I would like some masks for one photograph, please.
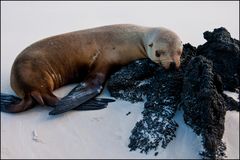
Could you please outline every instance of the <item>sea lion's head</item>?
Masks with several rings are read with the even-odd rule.
[[[150,39],[148,39],[147,50],[147,54],[150,59],[154,62],[158,64],[160,64],[166,69],[174,68],[178,69],[180,66],[180,58],[182,53],[183,47],[182,42],[178,36],[178,35],[171,31],[167,29],[163,28],[161,28],[159,32],[156,32],[152,33],[152,35]]]

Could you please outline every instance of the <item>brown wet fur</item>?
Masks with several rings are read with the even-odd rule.
[[[73,32],[50,37],[39,41],[31,45],[22,51],[16,58],[11,71],[11,86],[18,96],[24,99],[18,104],[10,106],[9,109],[12,112],[20,112],[32,107],[34,103],[44,105],[54,105],[59,100],[52,92],[56,89],[67,84],[77,82],[84,81],[88,84],[94,83],[97,74],[103,74],[101,81],[105,81],[110,72],[116,68],[127,64],[136,59],[147,58],[146,49],[143,38],[145,35],[151,28],[143,27],[132,25],[114,25],[110,26],[107,26]]]

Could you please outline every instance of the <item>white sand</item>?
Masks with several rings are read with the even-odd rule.
[[[1,2],[1,92],[15,94],[10,87],[9,80],[11,66],[18,53],[30,44],[42,38],[52,35],[85,28],[108,24],[121,23],[131,23],[149,26],[165,26],[175,30],[182,38],[184,43],[189,42],[195,45],[201,44],[205,42],[202,37],[202,33],[207,30],[211,30],[216,27],[225,26],[229,31],[233,37],[239,39],[239,2],[139,2]],[[155,157],[153,151],[147,155],[139,153],[139,151],[130,152],[127,146],[129,142],[129,137],[136,122],[142,118],[143,103],[132,104],[128,102],[118,100],[108,105],[106,109],[95,111],[87,111],[83,112],[71,111],[58,116],[49,116],[48,112],[52,109],[39,106],[31,110],[17,114],[13,114],[1,113],[1,158],[101,158],[199,158],[198,153],[201,149],[201,138],[195,135],[190,127],[186,126],[182,117],[182,112],[177,112],[175,118],[179,126],[175,139],[164,149],[160,147],[158,150],[159,154]],[[224,141],[227,145],[227,157],[236,159],[239,158],[239,112],[231,111],[226,114]],[[57,96],[62,97],[75,85],[71,85],[62,88],[54,92]],[[109,93],[105,90],[102,96],[109,97]],[[226,94],[230,94],[237,99],[237,95],[226,91]],[[129,111],[130,115],[126,116]]]

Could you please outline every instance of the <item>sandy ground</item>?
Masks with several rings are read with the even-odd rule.
[[[131,23],[149,26],[163,26],[168,27],[176,31],[182,38],[184,43],[189,42],[196,46],[205,42],[201,34],[207,30],[211,30],[217,27],[223,26],[227,28],[233,37],[239,39],[239,2],[1,2],[1,92],[14,94],[9,84],[10,72],[11,66],[15,58],[25,47],[34,42],[45,37],[65,32],[109,24],[120,23]],[[86,158],[150,158],[199,158],[198,153],[201,149],[201,138],[195,135],[190,127],[186,126],[183,120],[182,112],[178,111],[175,117],[174,117],[179,125],[175,139],[170,143],[166,149],[158,148],[159,155],[155,157],[153,151],[147,155],[139,153],[139,151],[129,152],[128,144],[132,129],[137,121],[142,119],[143,103],[139,103],[133,104],[129,102],[119,100],[111,104],[104,110],[81,112],[73,111],[57,116],[49,116],[48,113],[52,108],[38,106],[33,109],[19,114],[13,114],[1,113],[1,158]],[[226,113],[225,130],[223,139],[227,146],[227,154],[228,158],[239,159],[239,112],[232,111]],[[54,92],[57,96],[62,97],[69,92],[74,85],[69,85]],[[110,97],[106,89],[101,96]],[[233,93],[225,92],[229,95],[237,99],[237,95]],[[127,116],[128,111],[132,113]]]
[[[183,120],[182,111],[178,111],[174,118],[179,125],[176,134],[176,138],[170,143],[166,149],[158,148],[158,157],[154,156],[155,152],[151,152],[147,155],[138,152],[140,151],[130,152],[127,146],[129,143],[129,137],[136,122],[142,118],[141,113],[143,110],[143,103],[132,104],[129,102],[119,100],[114,103],[111,103],[107,108],[103,110],[83,112],[79,111],[71,111],[66,114],[55,116],[49,116],[48,113],[52,108],[43,107],[39,106],[26,112],[18,114],[11,114],[1,113],[1,154],[2,158],[88,158],[143,158],[179,158],[183,159],[190,158],[199,158],[198,153],[201,149],[201,137],[196,136],[190,127],[185,124]],[[227,145],[227,157],[236,159],[239,155],[239,113],[233,111],[226,114],[224,141]],[[64,87],[54,93],[60,97],[69,91],[72,86]],[[109,97],[107,90],[100,97]],[[228,95],[237,96],[228,92]],[[127,116],[127,112],[132,112]]]

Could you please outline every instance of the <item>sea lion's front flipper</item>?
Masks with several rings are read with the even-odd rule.
[[[83,83],[81,83],[75,87],[68,95],[64,97],[52,107],[56,108],[49,113],[51,115],[55,115],[63,113],[68,111],[72,109],[77,107],[83,103],[93,98],[99,94],[101,90],[101,86],[90,88],[89,86],[85,86],[85,84]]]
[[[73,89],[72,89],[68,95],[64,97],[53,106],[55,108],[48,114],[52,115],[55,115],[63,113],[73,109],[77,107],[100,94],[100,93],[102,90],[102,85],[104,81],[104,78],[102,74],[95,74],[90,76],[83,82],[82,82]]]
[[[109,104],[107,103],[114,102],[116,101],[114,99],[102,98],[94,98],[96,99],[92,99],[82,104],[75,108],[73,109],[76,110],[80,110],[78,111],[85,110],[97,110],[101,109],[106,108],[106,106]]]

